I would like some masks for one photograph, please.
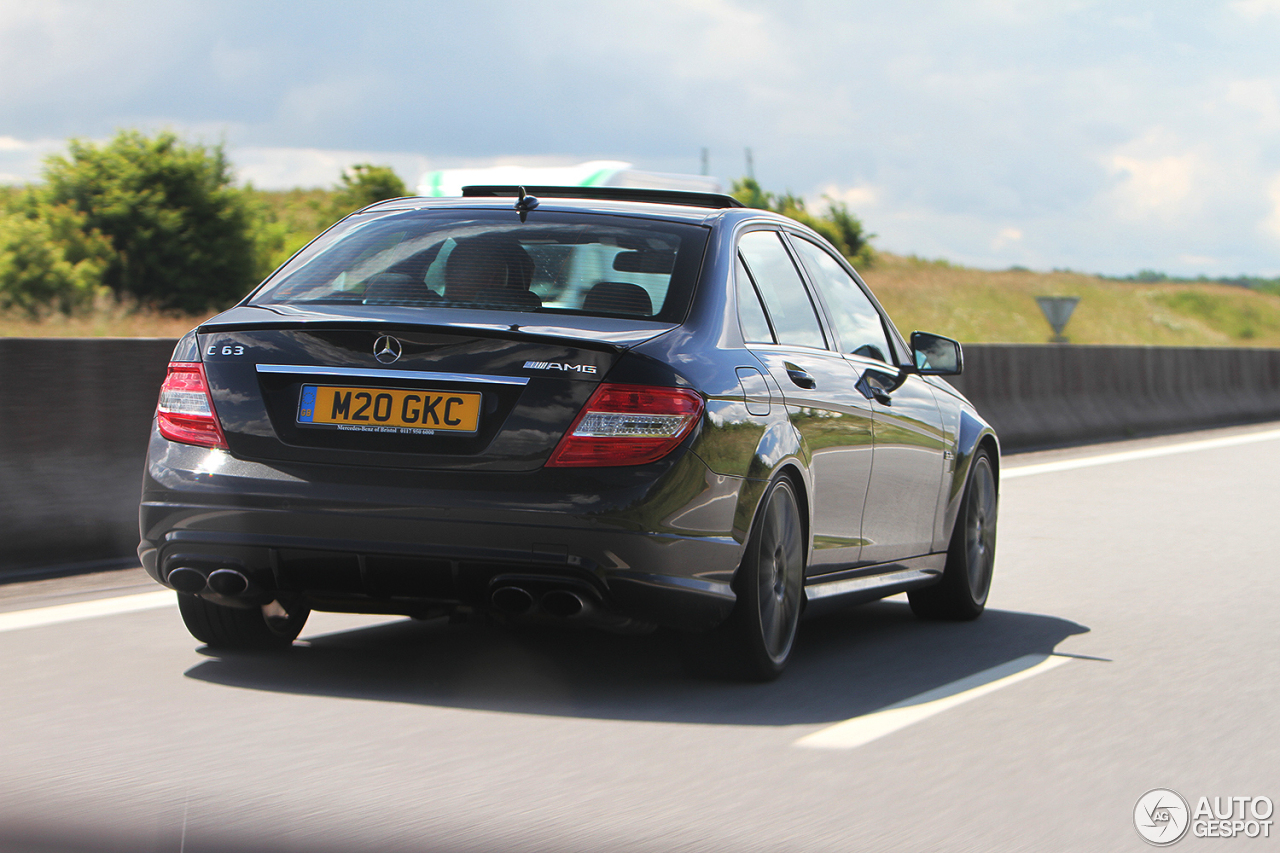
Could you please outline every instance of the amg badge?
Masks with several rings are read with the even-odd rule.
[[[525,369],[537,369],[567,371],[577,372],[587,374],[595,374],[597,370],[596,366],[582,364],[576,365],[572,364],[534,361],[527,361],[523,364]]]

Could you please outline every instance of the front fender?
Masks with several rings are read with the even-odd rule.
[[[955,450],[955,463],[950,482],[946,484],[946,499],[940,532],[940,541],[935,543],[939,551],[948,547],[958,514],[974,456],[982,446],[987,445],[993,447],[992,460],[997,477],[997,488],[999,483],[1000,455],[998,438],[991,426],[966,408],[960,411],[960,419]]]

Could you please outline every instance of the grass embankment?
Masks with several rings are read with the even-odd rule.
[[[72,317],[57,313],[37,320],[20,313],[0,313],[0,337],[164,337],[177,338],[206,319],[211,315],[179,316],[144,310],[128,310],[117,306],[105,305]]]
[[[947,263],[879,253],[877,265],[860,271],[903,333],[923,329],[967,342],[1044,343],[1052,333],[1034,298],[1038,296],[1077,296],[1081,298],[1064,332],[1072,343],[1183,346],[1239,346],[1280,347],[1280,295],[1216,283],[1149,283],[1120,281],[1072,272],[1041,273],[1023,270],[990,271],[954,266]]]
[[[1280,347],[1280,295],[1215,283],[1148,283],[1111,280],[1072,272],[1039,273],[1025,270],[989,271],[879,252],[876,265],[860,271],[904,333],[920,328],[967,342],[1044,343],[1051,332],[1035,301],[1036,296],[1078,296],[1082,298],[1065,331],[1072,343],[1189,346],[1243,346]],[[73,317],[56,314],[36,321],[17,313],[0,315],[0,336],[71,337],[117,336],[134,337],[177,337],[209,316],[179,316],[125,308],[105,302],[89,313]]]

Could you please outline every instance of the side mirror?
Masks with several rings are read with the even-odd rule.
[[[915,372],[921,375],[960,375],[963,370],[963,355],[961,345],[956,340],[924,332],[916,331],[911,334],[911,344],[913,355]]]

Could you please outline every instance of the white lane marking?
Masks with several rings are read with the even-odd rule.
[[[129,613],[177,605],[176,595],[167,589],[161,591],[72,603],[28,610],[0,613],[0,632],[50,625],[110,615]]]
[[[797,746],[826,749],[850,749],[858,747],[971,700],[1060,666],[1073,658],[1063,656],[1035,654],[1027,655],[907,699],[880,710],[832,725],[805,736],[794,742]]]
[[[1002,480],[1033,475],[1164,456],[1210,449],[1235,446],[1280,439],[1280,430],[1269,431],[1146,448],[1059,461],[1034,464],[1003,469],[1000,476]]]

